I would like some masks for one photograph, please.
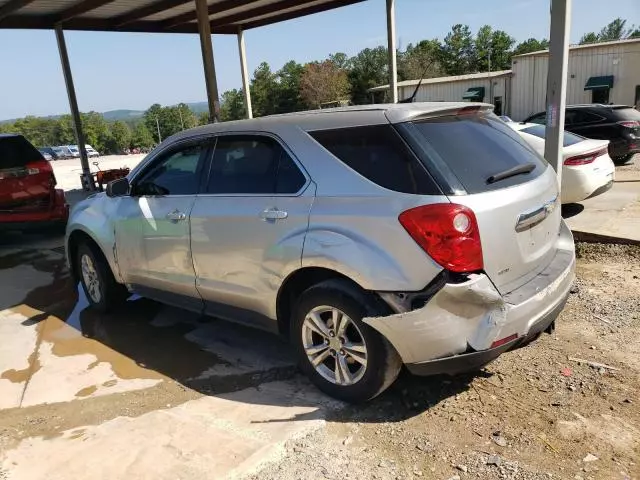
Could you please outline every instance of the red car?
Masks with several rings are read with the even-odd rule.
[[[63,189],[55,189],[56,181],[51,165],[33,145],[21,135],[15,134],[0,134],[0,228],[7,229],[22,229],[43,226],[53,226],[63,228],[66,224],[69,213],[69,206],[66,201]]]

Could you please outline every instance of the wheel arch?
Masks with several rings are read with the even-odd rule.
[[[107,256],[104,252],[102,247],[93,236],[84,230],[80,229],[75,229],[69,233],[67,241],[66,251],[70,272],[75,282],[79,281],[79,275],[77,263],[77,254],[79,246],[84,243],[89,245],[97,254],[101,255],[114,274],[115,272]]]
[[[343,279],[362,291],[366,290],[360,285],[347,276],[337,271],[323,267],[302,267],[289,274],[283,282],[278,292],[276,302],[276,312],[278,328],[278,332],[287,339],[290,331],[292,308],[294,300],[303,292],[312,286],[327,280],[336,279]]]

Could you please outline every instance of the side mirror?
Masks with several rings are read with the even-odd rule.
[[[106,189],[106,193],[108,197],[116,197],[125,196],[129,194],[130,186],[129,182],[127,178],[121,178],[112,181],[108,183]]]

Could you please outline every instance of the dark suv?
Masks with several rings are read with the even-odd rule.
[[[565,129],[588,138],[609,140],[609,155],[616,164],[622,164],[628,162],[636,153],[640,153],[640,112],[629,106],[621,105],[586,104],[588,105],[575,105],[566,107],[565,120]],[[527,118],[523,122],[546,124],[546,112],[540,112]]]

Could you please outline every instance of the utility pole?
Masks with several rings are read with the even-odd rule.
[[[489,103],[493,104],[492,87],[492,82],[490,72],[491,74],[491,54],[492,46],[493,45],[489,44],[488,51],[488,73],[489,89],[488,93],[489,97]]]
[[[162,141],[160,130],[158,117],[156,115],[155,119],[156,119],[157,130],[159,142],[158,141],[159,145]]]

